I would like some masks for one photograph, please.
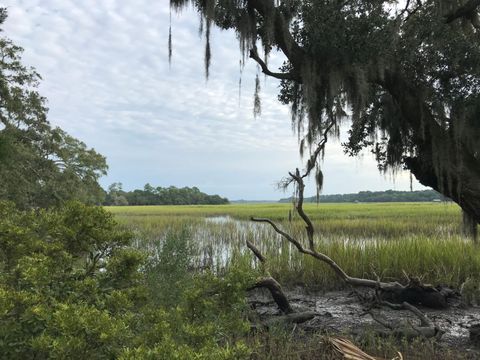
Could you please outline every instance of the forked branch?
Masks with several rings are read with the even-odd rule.
[[[308,242],[308,248],[305,248],[300,241],[288,233],[284,231],[274,222],[267,218],[260,218],[252,217],[251,221],[267,223],[279,234],[296,248],[300,253],[311,256],[320,261],[328,265],[346,284],[356,287],[365,287],[375,289],[388,296],[386,298],[391,299],[395,302],[400,303],[407,301],[417,304],[421,304],[432,307],[438,308],[447,307],[446,294],[430,285],[424,285],[416,281],[409,281],[408,285],[403,285],[398,282],[386,282],[349,276],[332,258],[321,252],[317,251],[314,242],[314,227],[312,221],[303,209],[305,184],[304,180],[314,168],[320,154],[326,144],[328,132],[334,124],[333,123],[325,130],[324,137],[320,142],[308,161],[305,173],[301,174],[298,168],[293,172],[289,173],[290,178],[286,180],[286,184],[296,183],[298,199],[295,205],[296,210],[306,225],[306,230]]]

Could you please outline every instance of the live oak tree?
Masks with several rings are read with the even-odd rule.
[[[0,198],[15,202],[20,208],[39,207],[48,207],[70,199],[76,199],[88,203],[100,203],[104,193],[97,181],[100,176],[106,174],[107,167],[105,158],[92,149],[88,149],[84,143],[74,138],[58,127],[53,127],[47,120],[46,100],[37,92],[40,76],[36,71],[23,65],[21,61],[22,49],[4,36],[0,36]],[[0,25],[6,20],[6,9],[0,9]]]
[[[470,232],[475,234],[480,218],[480,25],[478,13],[479,0],[428,0],[404,1],[364,0],[360,1],[278,0],[170,0],[171,7],[177,11],[191,4],[198,10],[206,39],[205,61],[207,73],[211,55],[209,38],[211,26],[215,25],[222,29],[232,29],[236,32],[243,58],[247,56],[256,61],[265,75],[280,80],[279,101],[291,106],[292,120],[300,139],[300,152],[309,149],[311,154],[329,135],[338,135],[342,121],[350,120],[349,139],[343,144],[346,154],[355,155],[365,148],[373,149],[381,171],[407,169],[424,185],[431,187],[458,203],[463,210]],[[285,55],[285,62],[279,70],[273,72],[268,65],[268,55],[274,49]],[[324,148],[306,163],[315,170],[319,189],[324,179],[318,162]],[[170,37],[169,46],[172,54],[172,41]]]

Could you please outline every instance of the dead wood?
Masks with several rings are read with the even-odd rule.
[[[248,290],[252,290],[256,288],[265,288],[269,290],[272,297],[275,302],[280,310],[285,314],[290,314],[294,312],[285,294],[282,289],[280,284],[272,277],[266,277],[257,281],[254,286],[253,286]]]
[[[306,311],[304,312],[299,312],[287,314],[286,315],[273,317],[262,323],[266,327],[284,325],[295,324],[299,324],[303,323],[312,319],[319,314],[313,311]]]
[[[412,322],[403,320],[394,322],[391,322],[379,314],[370,311],[369,313],[374,320],[383,326],[386,330],[377,332],[379,334],[388,337],[393,336],[397,338],[405,338],[409,340],[420,337],[425,338],[440,338],[444,332],[424,314],[417,308],[407,302],[403,302],[402,304],[394,304],[386,301],[382,301],[381,304],[395,310],[408,310],[417,317],[420,323],[419,325],[413,324]]]
[[[309,176],[312,170],[318,166],[318,157],[323,152],[327,139],[327,135],[334,123],[331,123],[325,130],[322,139],[308,161],[306,169],[302,175],[297,167],[296,172],[289,172],[289,177],[283,181],[283,186],[286,187],[293,183],[296,185],[296,190],[298,199],[295,205],[296,210],[306,225],[305,229],[307,234],[308,248],[304,247],[302,243],[286,232],[281,229],[275,222],[267,218],[260,218],[252,217],[251,220],[255,222],[261,222],[269,224],[272,228],[286,240],[296,247],[299,252],[313,257],[329,266],[345,283],[354,287],[363,287],[375,289],[381,299],[400,304],[406,302],[417,305],[421,305],[432,308],[446,308],[448,305],[447,298],[453,294],[452,290],[446,291],[426,284],[422,284],[418,279],[410,278],[408,283],[404,285],[398,282],[383,282],[378,279],[376,280],[360,278],[350,276],[332,259],[324,253],[317,251],[314,242],[314,227],[312,221],[303,209],[304,193],[305,186],[304,179]]]
[[[255,245],[248,240],[246,240],[246,244],[248,248],[252,251],[258,260],[262,263],[266,263],[266,258],[261,253],[259,249],[255,247]]]
[[[258,280],[249,290],[252,290],[256,288],[265,288],[269,290],[273,299],[276,303],[279,309],[285,314],[290,314],[294,312],[285,294],[282,289],[280,284],[273,277],[269,276]],[[248,240],[245,241],[247,246],[259,260],[262,264],[266,264],[266,259],[261,253],[259,249],[252,243]]]

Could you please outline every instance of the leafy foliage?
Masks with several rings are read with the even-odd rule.
[[[342,122],[347,118],[351,120],[348,140],[344,144],[345,153],[356,156],[363,148],[369,148],[375,153],[380,170],[396,170],[402,167],[409,169],[423,185],[429,186],[456,201],[475,223],[480,222],[480,141],[480,126],[478,120],[480,97],[480,25],[477,1],[436,0],[412,1],[370,0],[366,1],[261,0],[171,0],[170,4],[175,10],[192,4],[199,12],[202,22],[211,22],[223,29],[232,29],[236,32],[243,58],[250,55],[260,66],[265,74],[281,80],[279,100],[291,106],[293,125],[299,136],[301,154],[307,149],[313,150],[330,135],[338,136]],[[266,58],[271,50],[278,50],[285,55],[285,61],[279,72],[273,72],[268,67]],[[257,46],[264,49],[265,61],[257,55]],[[309,169],[320,166],[315,154],[315,164],[306,164]]]
[[[334,203],[357,202],[428,202],[440,200],[447,201],[444,197],[434,190],[412,191],[400,191],[388,190],[386,191],[364,191],[354,194],[343,194],[321,195],[318,200],[316,196],[303,199],[306,202],[317,202],[317,200],[323,203]],[[279,201],[280,202],[292,202],[292,198],[286,198]]]
[[[46,100],[37,92],[40,76],[34,69],[25,67],[21,61],[22,48],[13,44],[8,38],[0,37],[0,199],[13,201],[22,208],[35,207],[46,207],[58,204],[62,201],[75,199],[90,203],[97,203],[103,198],[103,191],[97,183],[98,178],[106,173],[107,168],[105,157],[88,148],[84,143],[72,137],[58,127],[52,127],[47,118]],[[0,24],[6,19],[6,11],[0,9],[2,16]]]
[[[144,272],[146,256],[128,246],[131,239],[131,234],[118,228],[111,215],[100,208],[89,207],[78,203],[69,203],[59,209],[21,212],[10,203],[0,202],[0,352],[3,357],[11,359],[53,359],[58,358],[81,359],[133,359],[144,358],[193,359],[236,359],[248,356],[250,350],[235,336],[241,336],[249,329],[243,315],[245,298],[244,289],[251,280],[244,272],[232,270],[224,279],[211,274],[189,275],[190,281],[178,291],[174,304],[155,300],[152,296],[153,288],[148,286]],[[174,282],[164,277],[163,289],[175,286]]]
[[[209,195],[200,191],[197,187],[188,188],[190,187],[179,188],[172,186],[167,188],[159,187],[155,188],[149,184],[145,185],[143,190],[137,189],[127,192],[122,189],[122,183],[114,183],[110,185],[103,205],[192,205],[209,204],[216,205],[229,203],[228,199],[220,197],[219,195]]]
[[[330,121],[339,122],[349,110],[353,123],[351,142],[345,146],[351,152],[369,135],[374,142],[379,129],[391,136],[398,132],[407,137],[405,124],[395,124],[391,111],[398,111],[399,104],[391,104],[395,96],[385,83],[389,71],[399,72],[418,89],[419,101],[428,103],[434,116],[446,127],[456,127],[460,132],[475,116],[479,93],[480,49],[478,45],[478,33],[468,21],[446,21],[446,16],[460,5],[453,1],[428,1],[415,4],[409,2],[405,11],[401,7],[402,3],[395,1],[321,1],[299,0],[265,1],[263,5],[256,1],[216,0],[200,1],[179,0],[169,2],[176,9],[192,4],[199,10],[203,19],[215,22],[220,28],[236,30],[240,43],[249,45],[240,47],[245,55],[260,42],[267,53],[274,45],[285,53],[287,60],[283,68],[292,77],[283,80],[279,98],[283,102],[291,105],[294,122],[298,123],[297,130],[306,129],[306,138],[313,144]],[[406,138],[394,145],[409,155],[414,150]],[[475,126],[473,134],[462,133],[461,137],[472,147],[479,130]],[[391,157],[384,165],[398,165],[402,158]],[[288,36],[292,36],[290,49],[284,49],[282,43]],[[301,124],[307,114],[308,123],[305,129]],[[301,63],[297,63],[297,55],[302,56]],[[289,30],[289,35],[278,33]],[[426,118],[424,126],[429,127]]]
[[[192,257],[194,256],[194,251],[189,232],[186,226],[181,228],[169,230],[158,252],[148,264],[146,270],[146,275],[148,286],[152,293],[152,298],[159,303],[172,308],[176,306],[180,299],[185,287],[191,286],[192,278],[190,274]]]

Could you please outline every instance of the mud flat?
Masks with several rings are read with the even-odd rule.
[[[301,288],[296,288],[285,291],[295,311],[314,311],[317,315],[312,319],[298,326],[298,328],[308,332],[323,332],[329,334],[339,334],[348,335],[360,338],[365,335],[375,333],[380,334],[385,333],[387,329],[374,320],[369,311],[392,324],[411,323],[415,324],[419,321],[411,312],[404,310],[394,310],[386,308],[376,308],[369,310],[367,306],[361,303],[357,294],[347,291],[316,292],[314,293],[308,292]],[[437,341],[438,346],[457,350],[463,353],[469,358],[476,359],[480,358],[480,347],[470,342],[469,331],[470,327],[480,323],[480,307],[466,306],[459,301],[447,309],[439,310],[420,308],[444,333]],[[267,321],[282,315],[266,290],[254,290],[249,296],[249,301],[262,321]]]

